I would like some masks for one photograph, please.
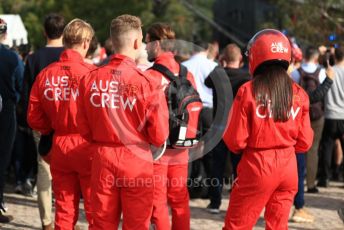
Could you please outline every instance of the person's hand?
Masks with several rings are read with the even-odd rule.
[[[334,79],[335,75],[335,73],[332,67],[331,65],[330,67],[329,61],[327,61],[326,76],[330,78],[332,80]]]
[[[325,54],[327,49],[326,46],[323,45],[318,47],[319,52],[321,55]]]

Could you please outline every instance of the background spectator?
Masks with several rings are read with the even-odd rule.
[[[0,113],[0,185],[0,223],[6,223],[11,221],[12,217],[3,215],[8,209],[5,205],[3,196],[4,194],[5,178],[5,174],[10,161],[16,130],[16,105],[19,100],[24,70],[24,65],[20,58],[15,52],[11,51],[2,44],[6,37],[7,25],[5,21],[0,18],[0,71],[1,75],[0,80],[0,94],[2,98],[2,103],[3,107]]]

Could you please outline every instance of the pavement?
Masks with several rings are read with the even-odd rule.
[[[307,210],[316,217],[314,223],[304,223],[302,224],[289,222],[289,229],[295,229],[304,230],[313,229],[336,230],[344,229],[344,224],[337,215],[337,210],[344,207],[344,184],[337,182],[331,182],[329,188],[320,188],[320,193],[316,194],[311,194],[305,193],[305,201]],[[11,193],[14,189],[9,185],[6,190],[5,199],[7,205],[9,209],[6,214],[14,216],[14,220],[10,223],[0,225],[1,230],[18,230],[41,229],[41,227],[37,205],[36,198],[24,196],[19,194]],[[224,197],[220,214],[210,214],[204,209],[208,204],[208,200],[200,199],[194,199],[190,201],[191,215],[191,230],[211,230],[222,229],[228,203],[228,199],[229,195],[228,191],[224,191],[223,195]],[[81,209],[78,224],[81,229],[86,230],[87,225],[81,203],[80,207]],[[264,224],[263,213],[258,221],[254,229],[259,230],[264,229]]]

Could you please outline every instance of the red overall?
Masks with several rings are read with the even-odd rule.
[[[154,196],[153,211],[151,221],[156,228],[160,230],[171,229],[168,208],[168,204],[170,205],[172,213],[172,230],[190,230],[190,220],[189,197],[187,186],[188,160],[188,150],[167,149],[163,157],[154,163],[154,181],[155,185]],[[173,55],[171,52],[167,52],[160,55],[156,58],[155,63],[163,65],[168,68],[171,72],[178,74],[179,72],[179,65],[175,60]],[[169,84],[169,80],[163,76],[160,72],[153,70],[147,70],[146,73],[150,75],[160,84],[165,88]],[[188,72],[187,78],[196,89],[196,86],[192,74]]]
[[[295,152],[306,152],[311,146],[313,138],[313,132],[310,125],[309,110],[309,100],[307,94],[297,85],[293,83],[293,105],[289,113],[290,117],[287,122],[274,122],[268,109],[262,104],[258,106],[252,93],[252,82],[248,82],[240,88],[234,102],[229,120],[228,127],[224,135],[224,140],[230,150],[236,153],[243,151],[243,155],[238,167],[238,175],[237,179],[234,183],[234,187],[230,195],[230,201],[225,221],[225,225],[223,229],[240,229],[244,230],[252,229],[257,221],[262,210],[265,206],[265,211],[266,229],[288,229],[288,218],[294,197],[297,191],[297,168]]]
[[[83,195],[87,220],[91,227],[92,223],[90,205],[90,175],[92,154],[89,150],[87,142],[80,135],[78,131],[76,121],[78,93],[78,85],[82,77],[90,72],[95,67],[91,65],[84,63],[82,56],[77,52],[71,49],[67,49],[62,53],[59,61],[52,64],[41,71],[34,83],[31,91],[28,112],[28,123],[32,129],[37,130],[43,134],[47,134],[54,129],[54,135],[52,148],[50,154],[53,192],[55,196],[55,205],[56,209],[55,222],[55,230],[63,229],[68,230],[73,229],[77,221],[79,213],[79,202],[81,194]]]
[[[107,65],[91,72],[89,76],[85,77],[80,85],[80,96],[84,99],[78,101],[78,124],[82,135],[92,143],[95,154],[92,164],[92,195],[91,200],[94,223],[93,228],[98,230],[117,229],[120,221],[121,213],[123,213],[123,219],[122,230],[149,229],[150,220],[153,204],[153,170],[152,155],[149,145],[162,146],[168,137],[168,110],[164,95],[146,75],[136,68],[134,60],[119,54],[115,54]]]

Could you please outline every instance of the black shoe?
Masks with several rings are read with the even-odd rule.
[[[317,186],[320,187],[326,187],[324,188],[329,187],[329,184],[328,180],[319,180]]]
[[[1,213],[5,213],[9,210],[8,209],[4,202],[1,202],[0,205],[0,211]]]
[[[337,211],[340,218],[343,222],[344,224],[344,208],[342,208]]]
[[[13,220],[13,216],[7,215],[6,216],[4,215],[0,212],[0,223],[8,223]]]
[[[341,172],[343,171],[342,165],[336,165],[334,170],[332,174],[332,180],[335,181],[342,182],[343,180],[343,176]]]
[[[319,191],[317,187],[315,186],[311,188],[308,188],[307,193],[319,193]]]
[[[211,204],[210,203],[207,207],[207,211],[212,214],[219,214],[220,212],[220,211],[219,207],[216,207]]]

